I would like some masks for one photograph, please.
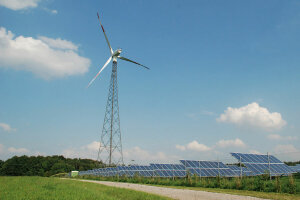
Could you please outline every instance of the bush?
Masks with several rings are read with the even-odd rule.
[[[228,178],[222,178],[220,182],[220,188],[225,189],[229,189],[230,187],[229,181]]]
[[[243,177],[241,180],[241,188],[244,190],[254,190],[254,179],[251,177]]]
[[[235,179],[235,189],[241,190],[239,189],[243,188],[240,186],[242,186],[241,181],[242,180],[238,177],[236,178]]]
[[[280,179],[277,175],[276,180],[276,187],[275,185],[276,189],[276,192],[279,193],[281,192],[281,184]]]
[[[265,189],[265,177],[261,176],[256,176],[254,182],[254,190],[257,191],[264,191]]]
[[[290,176],[289,177],[288,188],[288,192],[291,194],[295,194],[296,192],[296,187],[294,179],[292,175]]]

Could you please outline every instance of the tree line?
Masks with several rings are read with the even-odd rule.
[[[293,162],[286,162],[284,163],[290,166],[294,166],[298,164],[300,164],[300,161],[297,161]]]
[[[51,176],[60,173],[67,173],[73,170],[81,171],[90,169],[99,168],[99,166],[103,166],[103,163],[101,162],[89,159],[80,159],[78,158],[72,159],[57,155],[51,156],[29,156],[23,155],[25,156],[15,156],[5,161],[0,160],[0,175],[3,176]]]
[[[57,155],[51,156],[30,156],[23,155],[25,156],[15,156],[5,161],[0,160],[0,176],[51,176],[60,173],[67,173],[73,170],[83,171],[96,168],[105,167],[105,165],[101,162],[89,159],[82,159],[78,158],[72,159]],[[286,164],[291,165],[300,164],[300,160],[296,162],[286,162]]]

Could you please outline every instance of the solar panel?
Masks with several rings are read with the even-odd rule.
[[[275,157],[271,155],[248,154],[239,153],[232,153],[230,154],[242,163],[250,170],[256,175],[259,175],[269,173],[273,176],[291,174],[292,172],[291,168],[290,168],[285,164],[281,161]]]
[[[300,172],[300,165],[296,165],[294,166],[289,166],[290,169],[295,173],[296,173]]]
[[[235,173],[223,163],[222,162],[208,161],[204,161],[186,160],[180,160],[180,161],[186,168],[190,174],[195,175],[202,177],[211,177],[222,176],[231,177],[236,176],[236,173]]]
[[[186,175],[186,170],[184,166],[185,165],[179,164],[151,164],[149,165],[153,168],[155,176],[162,177],[185,177]]]
[[[242,176],[251,176],[255,175],[251,172],[253,171],[251,171],[245,167],[240,167],[236,165],[227,165],[229,169],[230,168],[234,173],[236,173],[237,176],[240,176],[242,172]]]
[[[132,166],[121,166],[117,167],[120,176],[125,175],[131,177],[136,176],[134,175],[146,177],[150,177],[154,175],[153,172],[154,172],[152,167],[150,166],[144,166],[134,165]]]
[[[241,168],[235,165],[227,165],[228,167],[229,168],[234,171],[239,171],[240,170],[241,172]]]

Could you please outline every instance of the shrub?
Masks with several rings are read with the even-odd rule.
[[[280,177],[276,176],[276,183],[275,188],[276,186],[276,192],[279,193],[281,192],[281,186]]]
[[[230,188],[230,184],[229,183],[228,178],[225,178],[225,177],[221,179],[220,184],[220,188],[225,189],[229,189]]]
[[[276,181],[269,181],[271,180],[265,182],[265,187],[264,192],[276,192]]]
[[[259,191],[264,191],[265,189],[265,176],[257,176],[255,177],[254,186],[254,190]]]
[[[288,192],[291,194],[295,194],[296,192],[296,187],[294,179],[292,175],[290,176],[289,177],[288,188]]]
[[[221,179],[220,176],[217,176],[215,180],[215,188],[220,188],[221,183]]]

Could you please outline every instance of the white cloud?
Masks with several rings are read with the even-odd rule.
[[[69,158],[83,158],[96,159],[97,157],[98,149],[99,151],[100,142],[94,141],[89,144],[82,146],[78,148],[70,148],[63,150],[62,155]]]
[[[27,149],[25,148],[18,148],[10,147],[9,149],[8,147],[8,152],[16,154],[23,154],[31,152]]]
[[[175,145],[176,149],[183,151],[187,150],[186,149],[186,147],[182,145],[176,145],[176,147]]]
[[[33,156],[46,156],[48,155],[44,152],[41,152],[37,151],[33,153]]]
[[[76,50],[76,51],[78,50],[78,46],[69,41],[60,39],[61,38],[54,39],[43,36],[39,36],[38,39],[39,39],[48,45],[49,45],[49,47],[60,49],[65,49],[65,50],[69,49],[72,50]]]
[[[55,14],[54,15],[58,14],[58,11],[56,10],[49,9],[44,7],[43,9],[47,12],[51,14]]]
[[[249,153],[252,154],[262,154],[262,153],[256,150],[250,150]]]
[[[282,160],[283,161],[299,161],[300,155],[300,150],[297,149],[294,145],[290,144],[285,144],[287,145],[277,145],[274,149],[275,156]]]
[[[268,139],[273,140],[296,140],[299,139],[295,136],[282,136],[278,134],[270,134],[266,137],[268,137]]]
[[[20,147],[22,148],[12,147],[6,148],[4,145],[0,144],[0,159],[4,160],[12,157],[13,156],[19,156],[24,155],[31,156],[46,155],[46,153],[42,153],[37,151],[32,151],[26,148]]]
[[[268,139],[273,140],[281,140],[281,136],[277,134],[270,134],[266,137],[268,137]]]
[[[163,152],[151,152],[143,149],[137,146],[130,149],[123,149],[123,156],[124,162],[128,164],[133,162],[130,160],[135,160],[134,163],[139,164],[148,164],[151,162],[168,162],[180,160],[177,156],[167,155]],[[97,157],[100,142],[94,141],[89,144],[82,146],[78,148],[71,148],[63,150],[62,155],[69,158],[83,158],[96,159]],[[105,162],[106,156],[108,156],[107,152],[104,151],[101,157]],[[119,153],[115,151],[114,157],[115,156]]]
[[[0,27],[0,67],[11,68],[17,70],[24,70],[29,71],[40,77],[47,79],[83,74],[87,72],[91,61],[87,58],[79,56],[76,51],[79,48],[70,41],[59,39],[53,39],[41,36],[38,40],[31,37],[27,37],[21,36],[15,37],[11,31],[6,31],[5,27]]]
[[[7,132],[16,131],[16,129],[11,127],[9,124],[4,123],[0,123],[0,128],[1,128],[5,131]]]
[[[236,140],[221,140],[216,143],[217,146],[222,148],[231,147],[246,147],[245,143],[241,140],[238,138],[234,139]]]
[[[38,3],[41,0],[0,0],[0,6],[3,6],[10,9],[15,10],[20,10],[24,9],[33,8],[37,7]]]
[[[131,160],[135,160],[135,163],[142,164],[140,163],[146,164],[146,163],[167,162],[173,162],[177,160],[178,160],[178,158],[177,156],[167,155],[165,153],[161,152],[150,152],[140,148],[140,147],[137,146],[131,149],[126,149],[123,151],[124,161],[130,163]]]
[[[88,158],[85,156],[80,156],[78,150],[76,150],[73,148],[67,148],[69,149],[64,149],[61,154],[65,157],[68,158]]]
[[[214,151],[215,153],[219,152],[215,149],[220,148],[225,148],[232,147],[245,148],[246,146],[246,145],[241,139],[237,138],[236,139],[230,140],[223,140],[225,139],[220,140],[214,145],[210,147],[204,144],[200,144],[199,142],[195,140],[185,145],[176,145],[175,148],[181,151],[189,150],[194,151],[203,152]]]
[[[263,107],[260,107],[258,103],[254,102],[252,103],[247,105],[243,107],[237,108],[228,107],[223,114],[221,114],[219,118],[217,118],[218,123],[219,122],[223,122],[232,123],[238,125],[244,125],[261,128],[268,131],[277,130],[281,129],[282,127],[286,125],[286,121],[282,119],[281,114],[277,112],[270,113],[268,109]]]
[[[278,145],[274,148],[274,152],[277,153],[291,153],[298,152],[298,150],[291,144],[287,144],[285,145]]]
[[[198,151],[202,152],[211,150],[211,148],[203,144],[198,143],[195,139],[194,141],[193,141],[189,143],[188,143],[186,148],[190,150],[197,151]]]
[[[100,146],[100,142],[94,141],[93,142],[85,146],[81,147],[81,149],[85,150],[94,151],[98,151]]]
[[[59,12],[56,10],[51,10],[52,15],[53,14],[57,14]]]

